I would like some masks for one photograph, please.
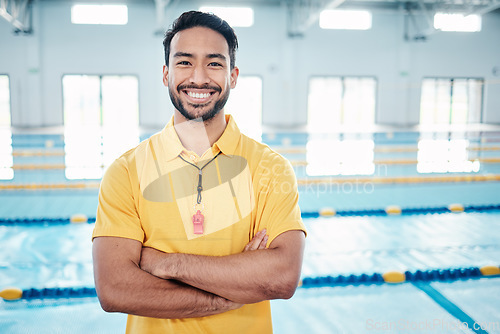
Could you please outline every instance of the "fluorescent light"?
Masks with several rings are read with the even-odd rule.
[[[230,26],[235,27],[251,27],[254,22],[254,13],[252,8],[246,7],[220,7],[206,6],[202,6],[199,10],[203,12],[212,13],[218,16],[227,22]]]
[[[372,14],[368,11],[346,10],[325,10],[320,13],[320,17],[319,24],[322,29],[343,29],[362,30],[366,30],[371,29],[372,25]]]
[[[124,25],[128,23],[128,9],[126,5],[98,5],[81,4],[77,5],[73,5],[71,11],[71,20],[73,24],[99,24],[120,25]]]
[[[471,15],[465,16],[462,14],[440,13],[436,13],[434,17],[434,28],[444,31],[472,32],[476,32],[481,31],[481,17],[478,15]]]

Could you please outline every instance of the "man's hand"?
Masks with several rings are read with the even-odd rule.
[[[173,270],[175,266],[170,266],[167,268],[164,266],[168,266],[168,261],[163,261],[164,259],[165,253],[149,247],[143,247],[141,257],[140,264],[140,268],[145,271],[157,277],[165,279],[169,279],[176,276],[174,275],[176,274],[168,275]],[[262,249],[266,249],[266,245],[268,240],[268,236],[266,234],[266,229],[265,229],[258,232],[254,237],[244,248],[243,252],[252,251]]]
[[[299,281],[304,247],[305,233],[301,230],[290,230],[280,234],[267,246],[265,230],[260,232],[243,248],[242,252],[224,256],[212,256],[178,253],[167,254],[151,249],[143,248],[140,264],[141,269],[167,281],[181,282],[187,285],[240,304],[250,304],[272,299],[288,299],[292,297]]]
[[[245,247],[243,251],[244,252],[256,250],[261,249],[266,249],[266,245],[268,240],[268,236],[266,233],[266,229],[262,229],[264,230],[259,231],[254,237]]]
[[[174,319],[203,317],[218,314],[239,308],[242,304],[233,302],[220,296],[178,281],[160,279],[139,268],[141,254],[145,249],[142,265],[149,270],[162,267],[154,263],[161,257],[168,258],[163,253],[150,248],[144,249],[140,241],[119,237],[96,237],[93,244],[94,270],[97,295],[104,310],[108,312],[119,312],[148,317]]]
[[[168,272],[168,270],[164,270],[163,265],[167,265],[165,260],[163,261],[165,253],[150,247],[143,247],[142,250],[140,262],[140,268],[145,271],[157,277],[164,279],[170,279],[164,273]]]
[[[166,253],[157,250],[153,248],[147,247],[143,247],[141,257],[140,264],[140,268],[145,271],[157,277],[164,279],[170,279],[165,274],[169,270],[162,270],[162,265],[166,265],[166,261],[162,261],[165,257]],[[217,308],[224,311],[228,311],[237,309],[243,306],[245,304],[235,303],[222,297],[214,295],[213,297],[213,301]]]

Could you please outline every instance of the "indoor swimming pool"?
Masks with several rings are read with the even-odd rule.
[[[390,132],[353,134],[264,133],[260,139],[292,161],[299,184],[300,204],[308,234],[302,273],[302,284],[292,299],[272,301],[274,333],[500,333],[500,278],[498,274],[484,275],[481,268],[498,268],[500,261],[500,131],[481,132]],[[2,136],[0,175],[0,290],[12,286],[23,290],[23,298],[11,301],[0,300],[0,333],[124,333],[126,316],[102,312],[94,292],[91,250],[91,237],[97,204],[99,179],[91,176],[100,175],[119,147],[106,152],[106,143],[99,143],[100,152],[71,152],[63,134],[24,134],[5,132]],[[389,272],[401,273],[407,281],[400,283],[385,283],[382,275]],[[76,213],[88,219],[82,223],[69,223]],[[70,158],[80,153],[76,161]],[[138,140],[149,137],[145,133]]]

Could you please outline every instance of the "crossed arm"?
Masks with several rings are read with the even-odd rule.
[[[267,249],[265,246],[265,233],[260,233],[247,245],[242,253],[227,256],[215,257],[184,254],[166,254],[150,248],[142,248],[142,243],[130,239],[111,237],[99,237],[94,240],[93,251],[96,288],[103,309],[110,312],[120,312],[143,316],[163,318],[182,318],[208,316],[236,309],[247,303],[253,303],[269,299],[290,298],[296,289],[300,274],[304,244],[304,232],[296,230],[283,233],[274,239]]]

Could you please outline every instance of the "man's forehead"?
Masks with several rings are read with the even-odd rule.
[[[195,54],[202,54],[206,55],[219,53],[229,56],[229,46],[224,36],[218,32],[209,28],[203,27],[193,27],[177,32],[173,37],[171,41],[171,49],[170,56],[173,56],[177,52],[181,52]]]

